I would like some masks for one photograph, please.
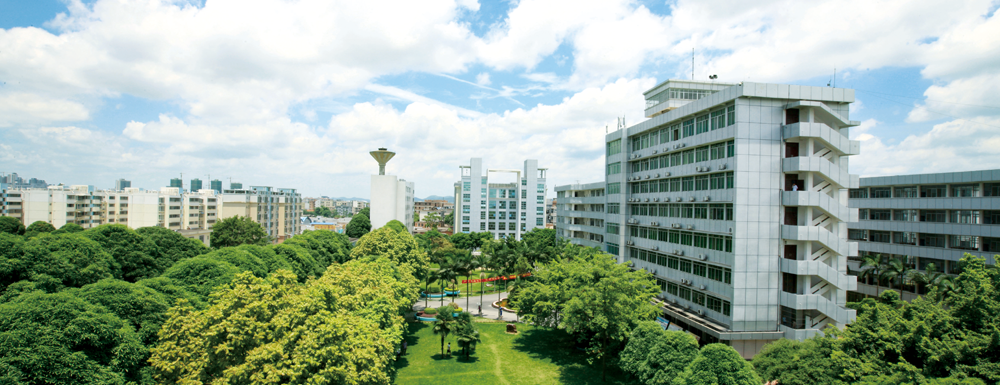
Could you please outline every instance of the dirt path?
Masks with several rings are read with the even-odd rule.
[[[502,368],[502,364],[501,357],[497,348],[495,344],[487,344],[495,357],[496,357],[494,370],[494,374],[496,378],[500,380],[504,385],[510,385],[510,383],[505,377]]]

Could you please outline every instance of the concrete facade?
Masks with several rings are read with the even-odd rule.
[[[860,210],[857,220],[848,224],[850,241],[857,243],[860,257],[866,254],[878,254],[892,258],[909,257],[907,261],[910,267],[924,272],[933,263],[937,271],[956,274],[959,260],[967,253],[984,257],[988,263],[995,264],[1000,250],[1000,170],[978,171],[875,177],[860,179],[860,188],[850,190],[849,207]],[[859,282],[857,293],[874,296],[888,288],[883,285],[877,289],[873,281],[867,284]],[[916,286],[904,282],[904,300],[915,297]],[[852,258],[848,266],[855,276],[860,272],[859,259]]]
[[[854,100],[853,90],[833,88],[753,83],[732,84],[668,80],[645,92],[647,120],[606,135],[606,227],[619,229],[617,234],[605,234],[605,249],[637,267],[654,273],[662,288],[663,315],[707,341],[726,341],[745,357],[753,357],[766,343],[782,337],[803,340],[830,325],[842,326],[854,320],[855,312],[845,307],[847,291],[856,289],[856,279],[847,275],[847,257],[857,255],[857,245],[847,241],[847,223],[857,217],[857,210],[848,208],[848,189],[858,187],[859,177],[849,174],[847,156],[859,154],[860,143],[849,140],[849,128],[860,123],[848,119],[849,106]]]
[[[531,159],[525,160],[522,169],[488,169],[483,164],[482,158],[472,158],[467,166],[460,166],[461,178],[455,185],[455,200],[454,231],[465,233],[490,231],[496,239],[509,236],[519,240],[522,234],[535,228],[544,228],[546,183],[547,169],[538,167],[538,161]],[[509,180],[509,174],[513,174],[515,183],[493,183],[497,181]],[[506,179],[503,174],[508,174]]]
[[[264,227],[266,233],[276,242],[280,242],[301,232],[301,226],[298,219],[302,216],[302,196],[293,189],[282,188],[277,189],[267,186],[252,186],[248,189],[234,189],[224,190],[222,197],[223,204],[219,215],[220,219],[236,216],[246,216],[259,223]]]
[[[596,182],[596,183],[556,186],[556,205],[555,226],[557,237],[568,240],[574,244],[589,247],[594,247],[607,252],[604,241],[604,236],[607,231],[617,233],[618,229],[605,225],[606,187],[606,182]]]
[[[409,232],[413,233],[414,223],[413,217],[414,209],[414,183],[399,179],[393,175],[371,175],[371,208],[370,208],[372,228],[379,229],[392,220],[397,220],[405,225]]]

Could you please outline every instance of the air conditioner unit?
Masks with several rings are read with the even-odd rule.
[[[704,254],[699,254],[698,257],[698,259],[703,261],[707,260],[707,256]]]
[[[653,198],[654,203],[655,202],[658,202],[659,200],[659,198]]]
[[[675,298],[672,298],[671,301],[672,303],[677,304],[678,302],[679,301]]]
[[[678,145],[682,148],[686,146],[686,145],[685,143],[681,143]]]
[[[700,285],[698,288],[701,290],[706,290],[706,286],[704,285]]]
[[[654,175],[655,178],[659,178],[660,176],[660,174],[658,173]]]
[[[654,149],[652,152],[652,154],[657,154],[658,152],[658,151]]]
[[[690,198],[689,196],[689,201],[692,202],[693,202],[697,199],[695,197],[691,196]]]
[[[679,144],[675,144],[673,147],[674,149],[678,149],[679,148]]]
[[[705,196],[703,199],[703,201],[707,202],[710,201],[710,196]]]
[[[651,222],[650,225],[653,226],[658,226],[658,222]]]
[[[671,227],[675,228],[679,228],[682,226],[679,224],[675,223],[671,225],[673,226]]]
[[[683,256],[684,253],[683,250],[677,249],[679,250],[675,250],[675,254],[681,256]]]
[[[671,173],[670,172],[666,172],[665,171],[664,176],[667,177],[671,176]]]
[[[667,198],[664,198],[664,202],[670,202],[670,198],[669,197],[665,197]]]
[[[720,169],[718,170],[725,170],[727,168],[727,164],[723,163],[725,164],[720,164],[718,168]]]
[[[654,246],[653,245],[652,250],[657,251],[658,251],[658,247],[656,246]]]
[[[704,316],[705,314],[704,310],[698,309],[700,310],[697,310],[698,315],[700,316]]]
[[[694,229],[693,225],[689,225],[685,228],[687,228],[687,230],[692,230]]]
[[[632,245],[634,244],[633,241],[627,241],[627,245]]]
[[[702,171],[705,172],[711,171],[711,168],[708,166],[704,166],[706,167],[702,167]]]

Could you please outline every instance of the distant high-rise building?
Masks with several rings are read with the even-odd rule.
[[[482,158],[472,158],[469,165],[460,165],[461,180],[455,184],[455,200],[454,231],[463,233],[489,231],[496,238],[512,237],[519,240],[524,233],[536,228],[544,228],[546,183],[547,169],[538,167],[538,161],[531,159],[525,160],[522,169],[488,169],[483,163]],[[515,174],[512,182],[504,182],[500,173]],[[489,179],[493,177],[502,179]]]
[[[216,193],[221,193],[222,191],[222,181],[215,179],[210,182],[211,189],[216,191]]]
[[[120,179],[115,181],[115,188],[113,188],[117,191],[122,191],[123,189],[131,187],[131,182],[127,180],[123,179]]]
[[[202,189],[202,182],[199,178],[195,178],[191,180],[190,187],[190,191],[195,192],[201,189]]]
[[[239,189],[243,189],[242,183],[235,182],[231,182],[230,185],[230,189],[239,190]]]
[[[183,183],[182,179],[178,178],[171,178],[169,187],[180,188],[182,192],[183,190]]]
[[[47,188],[48,184],[43,180],[32,178],[26,180],[19,177],[17,173],[13,173],[5,175],[0,175],[0,183],[4,184],[9,188]]]

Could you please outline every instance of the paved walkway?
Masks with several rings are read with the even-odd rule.
[[[487,293],[482,296],[482,313],[478,314],[478,306],[480,303],[480,297],[476,296],[468,297],[468,308],[466,308],[466,297],[452,297],[444,298],[444,305],[454,301],[465,310],[470,312],[475,317],[480,317],[488,319],[516,322],[518,318],[516,314],[508,312],[504,312],[501,319],[498,308],[492,308],[492,303],[502,298],[507,297],[507,292],[501,293]],[[430,298],[426,300],[426,307],[435,308],[442,306],[442,299],[438,298]],[[414,314],[425,309],[425,299],[421,298],[413,307],[414,313],[408,315],[409,318]]]

